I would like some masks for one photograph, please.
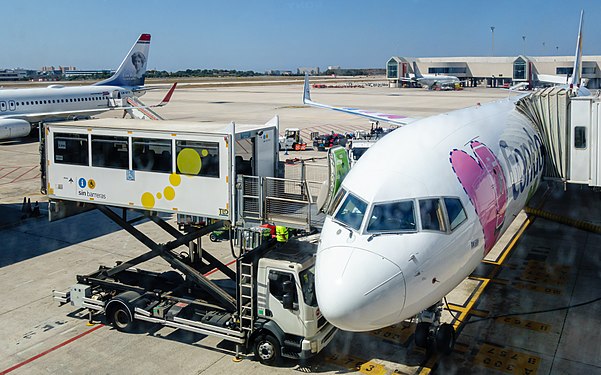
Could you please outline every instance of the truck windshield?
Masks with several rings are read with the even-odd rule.
[[[317,307],[317,302],[314,285],[314,279],[315,267],[313,266],[305,270],[300,273],[300,280],[304,302],[308,305],[313,307]]]

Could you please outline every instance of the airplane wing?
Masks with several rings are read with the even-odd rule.
[[[358,108],[336,107],[311,101],[310,92],[309,79],[306,73],[305,78],[303,97],[303,103],[307,105],[319,108],[324,108],[368,118],[372,120],[381,121],[392,124],[399,125],[406,125],[418,119],[405,116],[393,114],[387,114],[379,112],[359,109]]]
[[[50,118],[68,115],[89,114],[95,114],[108,111],[119,110],[123,110],[133,108],[130,106],[116,106],[114,107],[102,107],[93,109],[75,110],[44,112],[31,113],[0,116],[2,118],[14,118],[23,119],[30,122],[35,122]],[[152,108],[164,106],[168,104],[178,83],[174,83],[161,102],[157,104],[137,107],[135,108]]]

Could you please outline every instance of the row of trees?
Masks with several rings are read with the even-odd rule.
[[[264,74],[250,71],[226,70],[222,69],[188,69],[186,70],[173,72],[150,70],[146,72],[146,78],[159,78],[182,77],[245,77],[262,75]]]

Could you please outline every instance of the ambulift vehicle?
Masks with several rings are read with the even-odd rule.
[[[303,140],[300,135],[300,129],[296,128],[286,128],[284,136],[279,136],[279,150],[287,150],[302,151],[306,150],[306,144]]]
[[[101,313],[118,331],[131,332],[139,320],[221,338],[236,344],[236,353],[254,353],[256,359],[265,364],[276,364],[281,357],[301,359],[317,354],[331,341],[337,329],[320,314],[314,291],[314,275],[316,239],[308,236],[281,243],[265,233],[259,226],[267,222],[306,230],[307,221],[300,225],[298,212],[306,212],[309,202],[306,183],[276,178],[278,155],[275,135],[279,133],[277,117],[263,126],[215,125],[162,121],[150,127],[142,120],[102,119],[86,121],[45,124],[41,144],[42,165],[46,166],[42,176],[43,189],[48,193],[50,221],[68,216],[81,209],[97,208],[148,248],[148,252],[110,267],[100,266],[96,272],[77,276],[77,283],[65,291],[53,291],[54,298],[61,303],[88,310],[90,320]],[[201,247],[201,237],[223,228],[232,230],[232,253],[236,258],[235,272]],[[160,245],[132,225],[141,219],[149,219],[175,238]],[[159,256],[173,268],[161,273],[143,270],[136,265]],[[186,217],[187,232],[183,233],[161,218],[157,213],[181,214]],[[216,269],[224,275],[222,280],[210,279],[205,275]],[[290,217],[286,210],[295,210],[297,223],[284,221]],[[270,211],[269,199],[278,201],[277,213]],[[262,196],[270,192],[284,192],[285,196]],[[142,214],[128,218],[128,208]],[[242,176],[240,165],[250,174]],[[179,251],[180,246],[187,246],[187,251]],[[252,161],[261,160],[261,166]]]

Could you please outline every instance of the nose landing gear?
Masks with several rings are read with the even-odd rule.
[[[455,342],[455,331],[452,325],[440,322],[441,312],[443,307],[442,300],[436,304],[418,314],[418,323],[415,331],[414,338],[416,346],[422,347],[428,349],[434,349],[439,353],[446,355],[452,353]]]

